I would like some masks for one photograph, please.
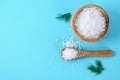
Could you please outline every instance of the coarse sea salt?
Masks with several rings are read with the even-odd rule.
[[[62,57],[66,60],[70,60],[74,58],[77,58],[78,54],[78,51],[76,49],[70,48],[65,48],[65,49],[62,53]]]
[[[104,16],[99,10],[94,7],[92,8],[84,8],[83,11],[80,12],[76,19],[75,23],[78,33],[85,37],[86,38],[93,39],[94,37],[94,39],[99,37],[101,33],[102,34],[105,30],[106,24],[106,20]]]

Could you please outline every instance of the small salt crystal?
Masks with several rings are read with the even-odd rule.
[[[77,58],[78,56],[78,51],[75,49],[70,48],[66,48],[62,53],[62,57],[66,60],[70,60],[74,58]]]
[[[84,8],[82,12],[80,12],[76,19],[75,24],[77,28],[78,33],[82,35],[86,38],[93,39],[94,38],[98,38],[100,35],[101,34],[105,31],[106,21],[104,16],[103,15],[98,9],[94,8]]]
[[[63,46],[64,48],[65,46],[66,45],[64,41],[62,42]]]
[[[56,39],[56,42],[60,41],[58,40],[60,39]]]

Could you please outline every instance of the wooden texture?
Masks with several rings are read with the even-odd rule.
[[[78,51],[78,55],[79,57],[86,56],[112,56],[113,55],[113,51],[111,50],[102,50],[100,51]]]

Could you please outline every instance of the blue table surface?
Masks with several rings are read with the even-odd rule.
[[[120,79],[120,40],[120,8],[120,1],[118,0],[0,0],[0,80],[116,80]],[[100,6],[105,9],[109,16],[110,20],[110,28],[107,35],[101,40],[97,42],[91,43],[84,42],[77,38],[75,34],[72,32],[70,22],[66,23],[65,22],[56,20],[55,17],[60,13],[65,13],[70,12],[73,14],[76,10],[77,9],[86,4],[95,4]],[[77,40],[81,41],[83,49],[89,50],[110,49],[114,51],[114,56],[110,57],[87,57],[72,61],[63,61],[60,55],[60,52],[62,48],[62,42],[66,38],[62,38],[66,36],[73,37]],[[95,60],[101,60],[105,69],[102,74],[96,76],[87,69],[87,65],[94,63]]]

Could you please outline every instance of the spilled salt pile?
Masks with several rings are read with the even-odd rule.
[[[68,42],[63,42],[63,45],[64,47],[75,48],[77,49],[78,47],[77,43],[74,41],[66,41]]]
[[[84,8],[83,11],[80,12],[76,19],[75,23],[78,33],[85,37],[86,38],[93,39],[94,38],[98,38],[100,35],[101,34],[105,31],[106,23],[105,17],[103,15],[98,9],[94,8]]]
[[[77,48],[81,49],[81,47],[82,43],[80,41],[76,40],[74,39],[76,38],[71,37],[70,36],[67,40],[62,42],[63,48],[67,47],[68,48],[72,48],[79,49]]]
[[[64,48],[66,49],[62,51],[62,57],[66,60],[70,60],[76,58],[77,58],[78,54],[78,51],[76,49],[70,48]]]

